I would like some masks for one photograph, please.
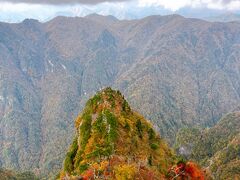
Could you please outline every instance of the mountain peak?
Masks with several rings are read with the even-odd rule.
[[[107,104],[106,103],[113,108],[115,103],[121,104],[126,103],[126,101],[120,91],[111,89],[112,88],[108,87],[101,90],[102,91],[97,92],[97,94],[91,99],[89,100],[91,101],[95,98],[96,98],[100,97],[99,101],[103,103],[103,104]]]
[[[105,88],[99,92],[88,101],[83,111],[76,120],[75,124],[77,131],[76,135],[64,162],[64,168],[61,174],[61,178],[75,174],[86,176],[103,177],[108,176],[119,179],[116,177],[128,175],[133,179],[135,177],[146,176],[150,174],[154,177],[163,177],[169,167],[173,162],[174,156],[171,150],[155,131],[153,129],[151,124],[140,115],[132,110],[121,93],[110,88]]]
[[[84,17],[91,19],[101,19],[105,18],[112,21],[118,21],[118,20],[115,16],[109,15],[106,16],[95,13],[91,14],[90,14]]]
[[[103,111],[107,111],[106,110],[113,112],[115,114],[119,115],[122,113],[131,113],[131,109],[127,101],[125,100],[123,95],[118,91],[114,90],[109,87],[107,87],[98,92],[91,98],[87,101],[85,109],[83,111],[83,115],[85,112],[89,112],[93,114],[97,114]],[[80,120],[79,118],[76,122],[76,126],[77,128]]]

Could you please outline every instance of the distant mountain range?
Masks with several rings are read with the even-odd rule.
[[[222,14],[217,16],[213,16],[204,18],[205,20],[213,22],[227,22],[240,21],[240,14],[226,13],[228,14]]]
[[[35,20],[29,19],[17,24],[0,23],[0,155],[0,163],[3,167],[24,170],[32,170],[37,174],[48,174],[50,170],[54,173],[60,169],[63,158],[68,146],[72,142],[74,125],[72,120],[84,106],[87,99],[103,87],[110,86],[121,90],[133,108],[141,113],[154,124],[154,128],[173,145],[175,136],[180,128],[193,126],[208,127],[215,125],[223,115],[236,109],[240,104],[240,23],[236,22],[226,23],[213,23],[196,19],[188,19],[178,15],[162,16],[152,16],[137,20],[119,20],[111,16],[91,15],[83,18],[58,17],[46,23],[41,23]]]

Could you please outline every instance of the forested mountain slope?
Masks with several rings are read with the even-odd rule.
[[[180,152],[192,159],[198,162],[203,166],[210,170],[211,173],[215,179],[240,179],[240,112],[235,112],[226,115],[213,127],[208,129],[202,130],[196,128],[194,129],[184,129],[180,130],[177,136],[176,147]]]

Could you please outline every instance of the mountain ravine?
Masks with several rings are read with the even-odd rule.
[[[61,164],[68,146],[71,142],[74,134],[73,120],[82,109],[87,99],[100,89],[109,86],[120,90],[133,108],[142,114],[153,123],[163,137],[167,139],[170,144],[174,143],[175,136],[179,128],[197,125],[203,127],[209,127],[215,125],[222,115],[235,110],[240,106],[240,22],[222,23],[212,23],[196,19],[188,19],[177,15],[165,16],[151,16],[139,20],[121,21],[109,16],[92,15],[82,18],[77,18],[58,17],[46,23],[41,23],[35,20],[29,19],[17,24],[0,23],[0,160],[0,164],[5,168],[20,170],[32,170],[37,174],[55,173],[61,168]]]

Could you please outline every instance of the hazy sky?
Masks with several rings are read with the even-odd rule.
[[[59,15],[72,16],[84,16],[88,14],[95,13],[106,15],[113,15],[121,19],[126,19],[140,18],[148,15],[161,14],[159,15],[171,14],[176,13],[188,16],[197,17],[203,17],[212,16],[227,12],[231,12],[238,13],[240,9],[240,0],[111,0],[107,1],[101,0],[0,0],[0,21],[17,22],[21,21],[26,18],[32,18],[37,19],[41,21],[45,21]]]

